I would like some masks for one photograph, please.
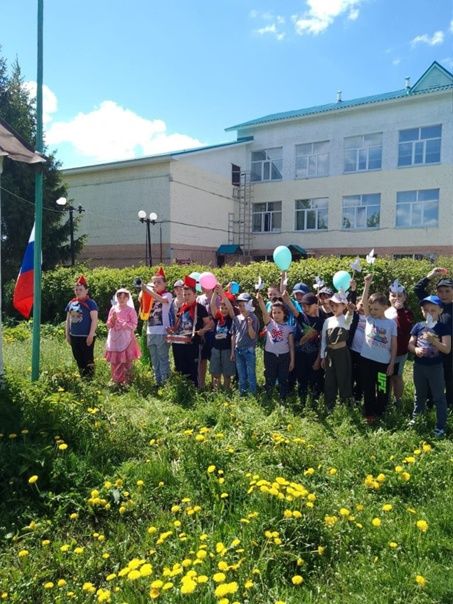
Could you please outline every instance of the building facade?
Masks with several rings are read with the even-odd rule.
[[[153,257],[167,262],[189,260],[215,264],[219,261],[219,248],[239,252],[244,260],[269,257],[276,245],[289,245],[313,255],[336,254],[360,254],[374,248],[379,255],[407,256],[414,255],[427,256],[453,254],[453,75],[435,61],[415,84],[394,92],[345,101],[339,97],[335,103],[260,118],[228,128],[237,132],[237,140],[232,143],[138,160],[67,170],[65,176],[72,198],[88,210],[81,228],[88,235],[85,255],[97,263],[130,264],[144,258],[144,231],[136,217],[136,209],[155,211],[160,217],[152,233]]]

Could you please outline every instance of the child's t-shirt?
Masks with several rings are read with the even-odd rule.
[[[224,317],[222,321],[217,315],[214,319],[215,323],[213,343],[213,348],[220,350],[227,350],[231,348],[231,336],[233,319],[230,316]]]
[[[307,315],[303,312],[299,314],[296,320],[296,327],[294,335],[295,339],[295,347],[302,352],[306,354],[313,354],[319,352],[320,340],[320,336],[324,322],[326,317],[321,310],[319,315],[314,317]],[[300,341],[303,335],[308,335],[310,336],[305,341],[301,347],[300,345]]]
[[[266,326],[266,336],[265,351],[278,355],[289,353],[289,335],[293,333],[293,327],[287,323],[278,323],[271,319]]]
[[[256,347],[259,328],[259,323],[258,319],[254,313],[249,313],[248,315],[252,320],[252,326],[256,336],[252,340],[248,333],[248,327],[245,315],[240,314],[234,317],[232,327],[232,332],[235,337],[235,347],[241,349]]]
[[[426,365],[435,365],[443,362],[444,355],[431,343],[426,338],[426,333],[433,333],[441,338],[444,336],[449,334],[447,325],[437,322],[434,327],[428,328],[425,322],[419,322],[412,328],[411,335],[417,337],[416,346],[422,348],[424,351],[424,356],[422,357],[415,356],[414,362],[417,364]]]
[[[82,301],[75,299],[71,300],[67,305],[65,310],[69,315],[69,332],[71,336],[80,337],[88,337],[90,330],[92,321],[90,311],[97,311],[98,309],[96,302],[90,298],[87,298]]]
[[[356,328],[352,342],[350,348],[353,352],[361,353],[365,336],[365,329],[366,319],[365,315],[358,313],[358,320]]]
[[[173,298],[172,293],[166,292],[160,295],[161,297],[167,299],[166,303],[154,300],[152,305],[147,324],[147,334],[154,335],[166,335],[166,328],[170,326],[170,318],[169,318],[172,299]]]
[[[383,319],[372,318],[371,316],[366,316],[365,331],[365,335],[361,353],[362,357],[384,364],[388,364],[391,357],[391,351],[392,337],[397,335],[397,326],[394,320],[385,318]]]

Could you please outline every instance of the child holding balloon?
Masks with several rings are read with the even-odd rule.
[[[214,322],[214,334],[211,352],[210,367],[214,388],[219,388],[221,385],[222,375],[225,389],[230,389],[231,379],[236,373],[236,367],[232,347],[232,323],[235,316],[234,309],[227,295],[218,283],[214,289],[210,304],[211,306],[211,312]]]
[[[200,352],[198,385],[200,390],[205,388],[208,363],[210,360],[214,333],[212,329],[205,332],[205,333],[201,343]],[[202,291],[201,295],[197,296],[197,303],[198,303],[205,307],[209,318],[212,319],[211,308],[211,301],[214,289],[217,284],[217,278],[210,272],[202,272],[199,277],[199,285]]]

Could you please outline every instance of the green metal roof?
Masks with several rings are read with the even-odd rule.
[[[403,98],[413,97],[417,95],[441,91],[453,88],[453,75],[435,60],[432,64],[413,86],[395,91],[348,100],[322,105],[290,111],[272,114],[226,128],[226,131],[237,130],[264,125],[278,121],[289,120],[335,111],[339,111],[355,107],[372,104],[380,103],[393,100]]]
[[[242,250],[240,246],[236,244],[223,244],[221,245],[220,245],[216,252],[217,255],[222,255],[243,254]]]
[[[302,247],[296,244],[290,244],[288,247],[292,253],[298,255],[303,256],[307,256],[307,251]]]

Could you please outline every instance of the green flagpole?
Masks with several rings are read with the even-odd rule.
[[[33,314],[32,355],[32,373],[31,377],[33,381],[39,379],[40,367],[40,335],[41,313],[41,283],[42,273],[41,268],[42,246],[42,225],[43,203],[43,172],[41,166],[38,166],[35,176],[35,231],[34,254],[34,281]],[[38,0],[37,27],[37,80],[36,103],[36,141],[35,147],[38,152],[43,152],[43,97],[42,93],[43,81],[43,0]]]

